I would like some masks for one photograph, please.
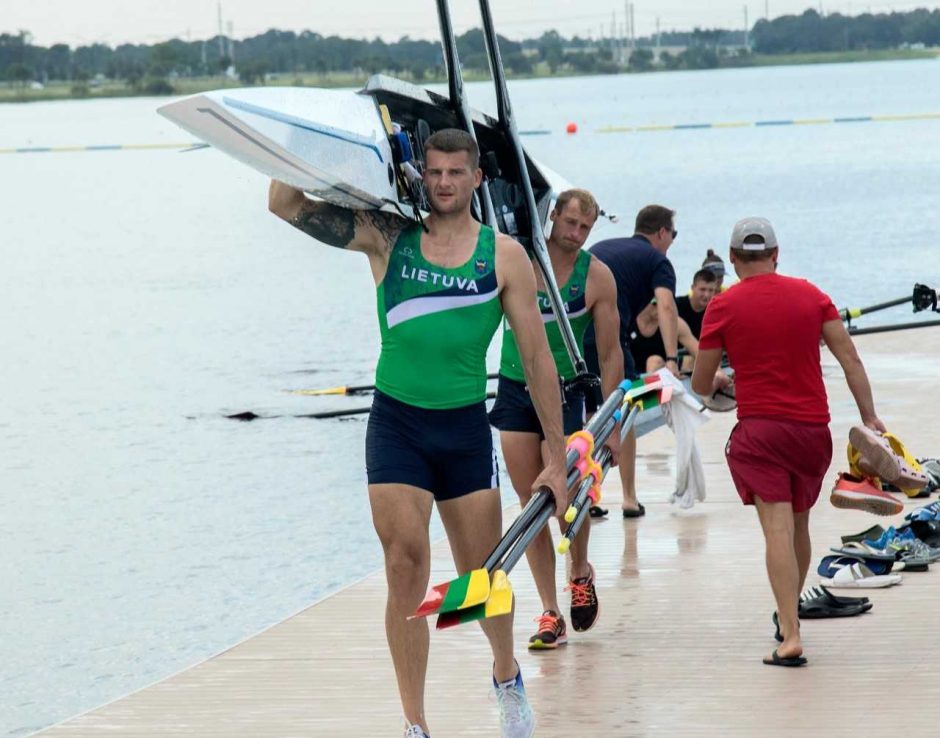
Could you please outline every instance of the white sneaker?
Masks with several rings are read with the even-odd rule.
[[[501,738],[529,738],[534,734],[535,724],[535,716],[528,702],[520,670],[515,678],[506,682],[498,683],[494,680],[494,686],[500,712]]]
[[[430,738],[418,724],[408,724],[406,720],[406,727],[404,735],[404,738]]]

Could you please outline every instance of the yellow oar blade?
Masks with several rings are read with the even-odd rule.
[[[294,395],[311,396],[336,395],[343,395],[347,394],[347,386],[341,386],[339,387],[321,389],[306,389],[288,390],[287,392]]]
[[[513,601],[513,594],[511,585],[505,572],[499,570],[494,574],[489,597],[486,601],[472,607],[446,612],[441,612],[436,623],[436,629],[441,630],[456,626],[465,623],[507,614],[512,611]]]
[[[423,617],[437,613],[446,613],[463,610],[485,603],[490,594],[490,578],[488,572],[484,569],[476,569],[449,582],[432,586],[412,617]]]

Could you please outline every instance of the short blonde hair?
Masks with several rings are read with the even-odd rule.
[[[586,214],[593,212],[595,219],[600,216],[600,208],[594,196],[588,191],[584,189],[573,188],[564,191],[558,195],[554,208],[555,213],[561,213],[570,201],[577,201],[582,212]]]

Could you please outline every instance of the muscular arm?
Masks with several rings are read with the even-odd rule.
[[[636,323],[639,333],[646,338],[652,337],[659,329],[658,322],[658,316],[656,304],[651,302],[636,316]]]
[[[658,287],[654,290],[659,327],[667,357],[676,356],[678,349],[678,314],[674,296],[670,289],[663,287]],[[678,371],[678,365],[673,365],[673,371]]]
[[[548,345],[545,329],[537,307],[536,284],[533,268],[520,244],[505,236],[497,236],[497,262],[501,287],[500,295],[503,308],[516,340],[524,370],[527,385],[545,437],[549,456],[545,471],[536,481],[536,485],[542,483],[549,484],[555,495],[557,512],[563,512],[567,503],[567,488],[565,478],[565,443],[563,433],[560,385],[554,360]]]
[[[269,190],[268,206],[270,211],[316,240],[335,247],[364,252],[371,256],[385,256],[406,224],[405,220],[398,215],[374,210],[351,210],[324,202],[309,199],[299,190],[277,181],[272,181]]]
[[[691,384],[693,391],[699,395],[705,397],[711,395],[714,389],[714,380],[721,363],[722,353],[721,348],[699,350],[692,375]]]
[[[863,422],[867,427],[885,432],[884,424],[879,420],[875,411],[871,387],[865,369],[852,341],[841,320],[831,320],[823,323],[822,338],[843,369],[847,384],[854,398]]]
[[[680,317],[677,322],[677,342],[689,352],[690,356],[694,358],[698,352],[698,341],[692,332],[687,322]]]
[[[591,302],[590,310],[595,329],[597,350],[601,373],[601,382],[604,398],[609,397],[623,379],[623,354],[619,339],[620,323],[617,302],[617,290],[614,278],[608,267],[596,259],[592,259],[588,276],[587,289]]]

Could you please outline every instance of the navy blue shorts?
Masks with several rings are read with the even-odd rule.
[[[623,379],[635,380],[640,376],[636,369],[633,357],[629,343],[626,343],[621,346],[623,352],[624,362]],[[595,375],[600,376],[600,367],[595,343],[584,342],[584,357],[588,370]],[[586,409],[588,413],[592,413],[596,411],[598,407],[590,396],[586,400]]]
[[[453,499],[475,491],[499,487],[497,463],[484,401],[460,408],[440,410],[420,408],[401,402],[376,390],[369,418],[366,436],[366,463],[368,484],[406,484],[431,492],[438,501]]]
[[[499,375],[496,400],[489,414],[489,421],[493,426],[502,431],[533,433],[538,435],[543,441],[545,437],[526,384]],[[565,396],[565,403],[563,407],[563,431],[566,436],[583,428],[585,414],[584,407],[584,397],[579,393],[568,391]]]

